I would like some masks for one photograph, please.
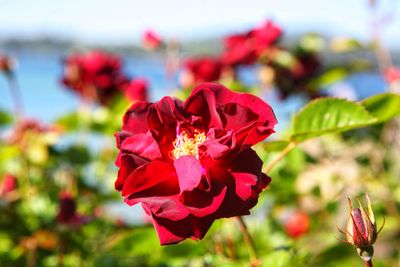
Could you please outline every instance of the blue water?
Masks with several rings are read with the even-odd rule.
[[[63,87],[59,81],[62,73],[62,53],[57,54],[22,52],[12,54],[17,58],[18,63],[17,68],[16,75],[22,96],[22,100],[25,113],[27,116],[36,118],[48,122],[52,121],[66,113],[74,110],[77,108],[79,101],[77,97],[69,91]],[[163,60],[155,58],[141,58],[124,57],[124,67],[125,73],[131,77],[144,77],[149,80],[151,88],[150,94],[153,101],[160,99],[162,96],[170,94],[176,85],[167,80]],[[348,90],[351,90],[350,95],[357,99],[364,98],[370,95],[384,91],[386,85],[380,75],[372,73],[360,73],[351,75],[346,81],[342,82],[332,89],[333,93],[339,87],[345,91],[344,97],[348,95]],[[298,97],[291,98],[283,104],[277,98],[272,95],[264,96],[274,109],[280,122],[279,128],[284,128],[290,117],[290,114],[300,108],[304,103],[302,99]],[[0,80],[0,109],[12,110],[13,107],[5,78],[1,75]],[[247,84],[255,84],[256,82],[253,69],[242,70],[241,76]],[[338,95],[343,96],[343,92]]]

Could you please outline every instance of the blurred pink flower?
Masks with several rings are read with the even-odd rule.
[[[400,68],[394,66],[387,69],[384,73],[384,78],[386,82],[390,84],[396,82],[400,81]]]
[[[151,30],[148,30],[144,32],[143,37],[143,43],[145,47],[146,48],[150,50],[154,50],[159,48],[162,44],[162,41],[159,35],[155,32]]]

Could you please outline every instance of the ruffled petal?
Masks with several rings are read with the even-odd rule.
[[[210,217],[198,218],[191,215],[187,216],[185,219],[178,221],[173,221],[166,219],[157,217],[153,213],[153,223],[157,232],[161,245],[175,244],[187,238],[191,238],[195,240],[198,240],[203,238],[213,223],[214,219]]]
[[[148,197],[146,196],[138,198],[126,198],[125,201],[128,205],[134,205],[140,202],[145,210],[153,214],[158,217],[168,219],[172,221],[176,221],[181,220],[188,216],[190,213],[186,208],[179,200],[178,194],[171,196],[156,196]]]
[[[245,149],[261,141],[274,132],[273,129],[277,121],[272,109],[269,105],[254,95],[242,93],[236,93],[218,84],[209,83],[205,83],[196,87],[193,92],[184,105],[186,110],[197,115],[202,114],[210,116],[203,108],[192,108],[193,104],[198,102],[197,106],[205,105],[209,105],[212,110],[219,113],[213,117],[218,118],[223,125],[216,124],[210,121],[209,128],[224,128],[227,130],[232,130],[238,134],[237,139],[237,143]],[[217,108],[215,103],[218,103]]]
[[[150,132],[145,132],[147,133],[136,134],[129,137],[124,140],[121,144],[121,151],[138,155],[143,158],[150,160],[156,160],[162,156],[159,148],[157,143],[152,136]]]
[[[136,169],[126,180],[124,184],[122,192],[122,196],[126,197],[135,198],[139,198],[145,196],[149,197],[152,196],[158,196],[173,195],[179,191],[178,183],[175,171],[172,165],[161,161],[153,161],[145,165],[144,165]]]
[[[186,155],[188,156],[183,156],[175,160],[174,163],[175,168],[179,182],[180,191],[181,193],[185,191],[191,191],[198,187],[201,181],[202,175],[202,167],[198,159],[190,155]]]
[[[135,102],[129,109],[125,114],[123,120],[123,125],[122,130],[134,134],[148,132],[149,128],[147,121],[147,116],[148,110],[153,104],[145,102]]]
[[[174,161],[175,167],[179,181],[180,191],[180,200],[190,212],[192,214],[199,217],[204,217],[216,211],[221,204],[225,196],[226,191],[226,187],[224,187],[220,184],[210,185],[203,174],[203,169],[198,159],[192,156],[184,156]]]
[[[223,126],[219,113],[217,111],[217,102],[215,96],[213,92],[209,90],[197,90],[197,93],[192,93],[184,103],[184,110],[191,114],[202,117],[205,125],[209,128],[222,128]]]
[[[165,97],[150,108],[148,114],[148,122],[153,136],[159,145],[161,152],[165,157],[169,157],[170,153],[173,148],[173,142],[176,138],[177,134],[176,130],[179,121],[183,119],[182,115],[180,113],[180,107],[182,104],[179,100],[175,100],[170,97]]]
[[[120,167],[117,180],[115,182],[115,189],[119,191],[121,191],[127,178],[131,175],[134,170],[140,166],[144,165],[149,163],[149,161],[145,159],[135,155],[129,154],[124,154],[120,153],[119,162]]]

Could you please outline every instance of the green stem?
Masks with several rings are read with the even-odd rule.
[[[297,146],[297,143],[293,141],[287,145],[287,146],[280,154],[267,165],[263,171],[265,173],[269,173],[274,166],[285,156],[294,148]]]
[[[240,229],[243,235],[244,239],[245,242],[248,248],[250,260],[253,263],[258,262],[258,260],[255,247],[254,242],[248,230],[247,226],[242,217],[239,216],[235,218],[237,218],[240,226]]]

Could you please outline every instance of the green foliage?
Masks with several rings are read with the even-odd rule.
[[[13,117],[8,113],[6,111],[0,110],[0,127],[10,124],[13,120]]]
[[[291,137],[291,141],[300,142],[310,138],[321,136],[327,134],[336,133],[350,130],[373,125],[382,122],[387,121],[400,114],[400,96],[393,94],[380,94],[367,99],[359,103],[348,101],[343,99],[329,98],[323,98],[312,101],[301,110],[293,119],[293,131]]]

